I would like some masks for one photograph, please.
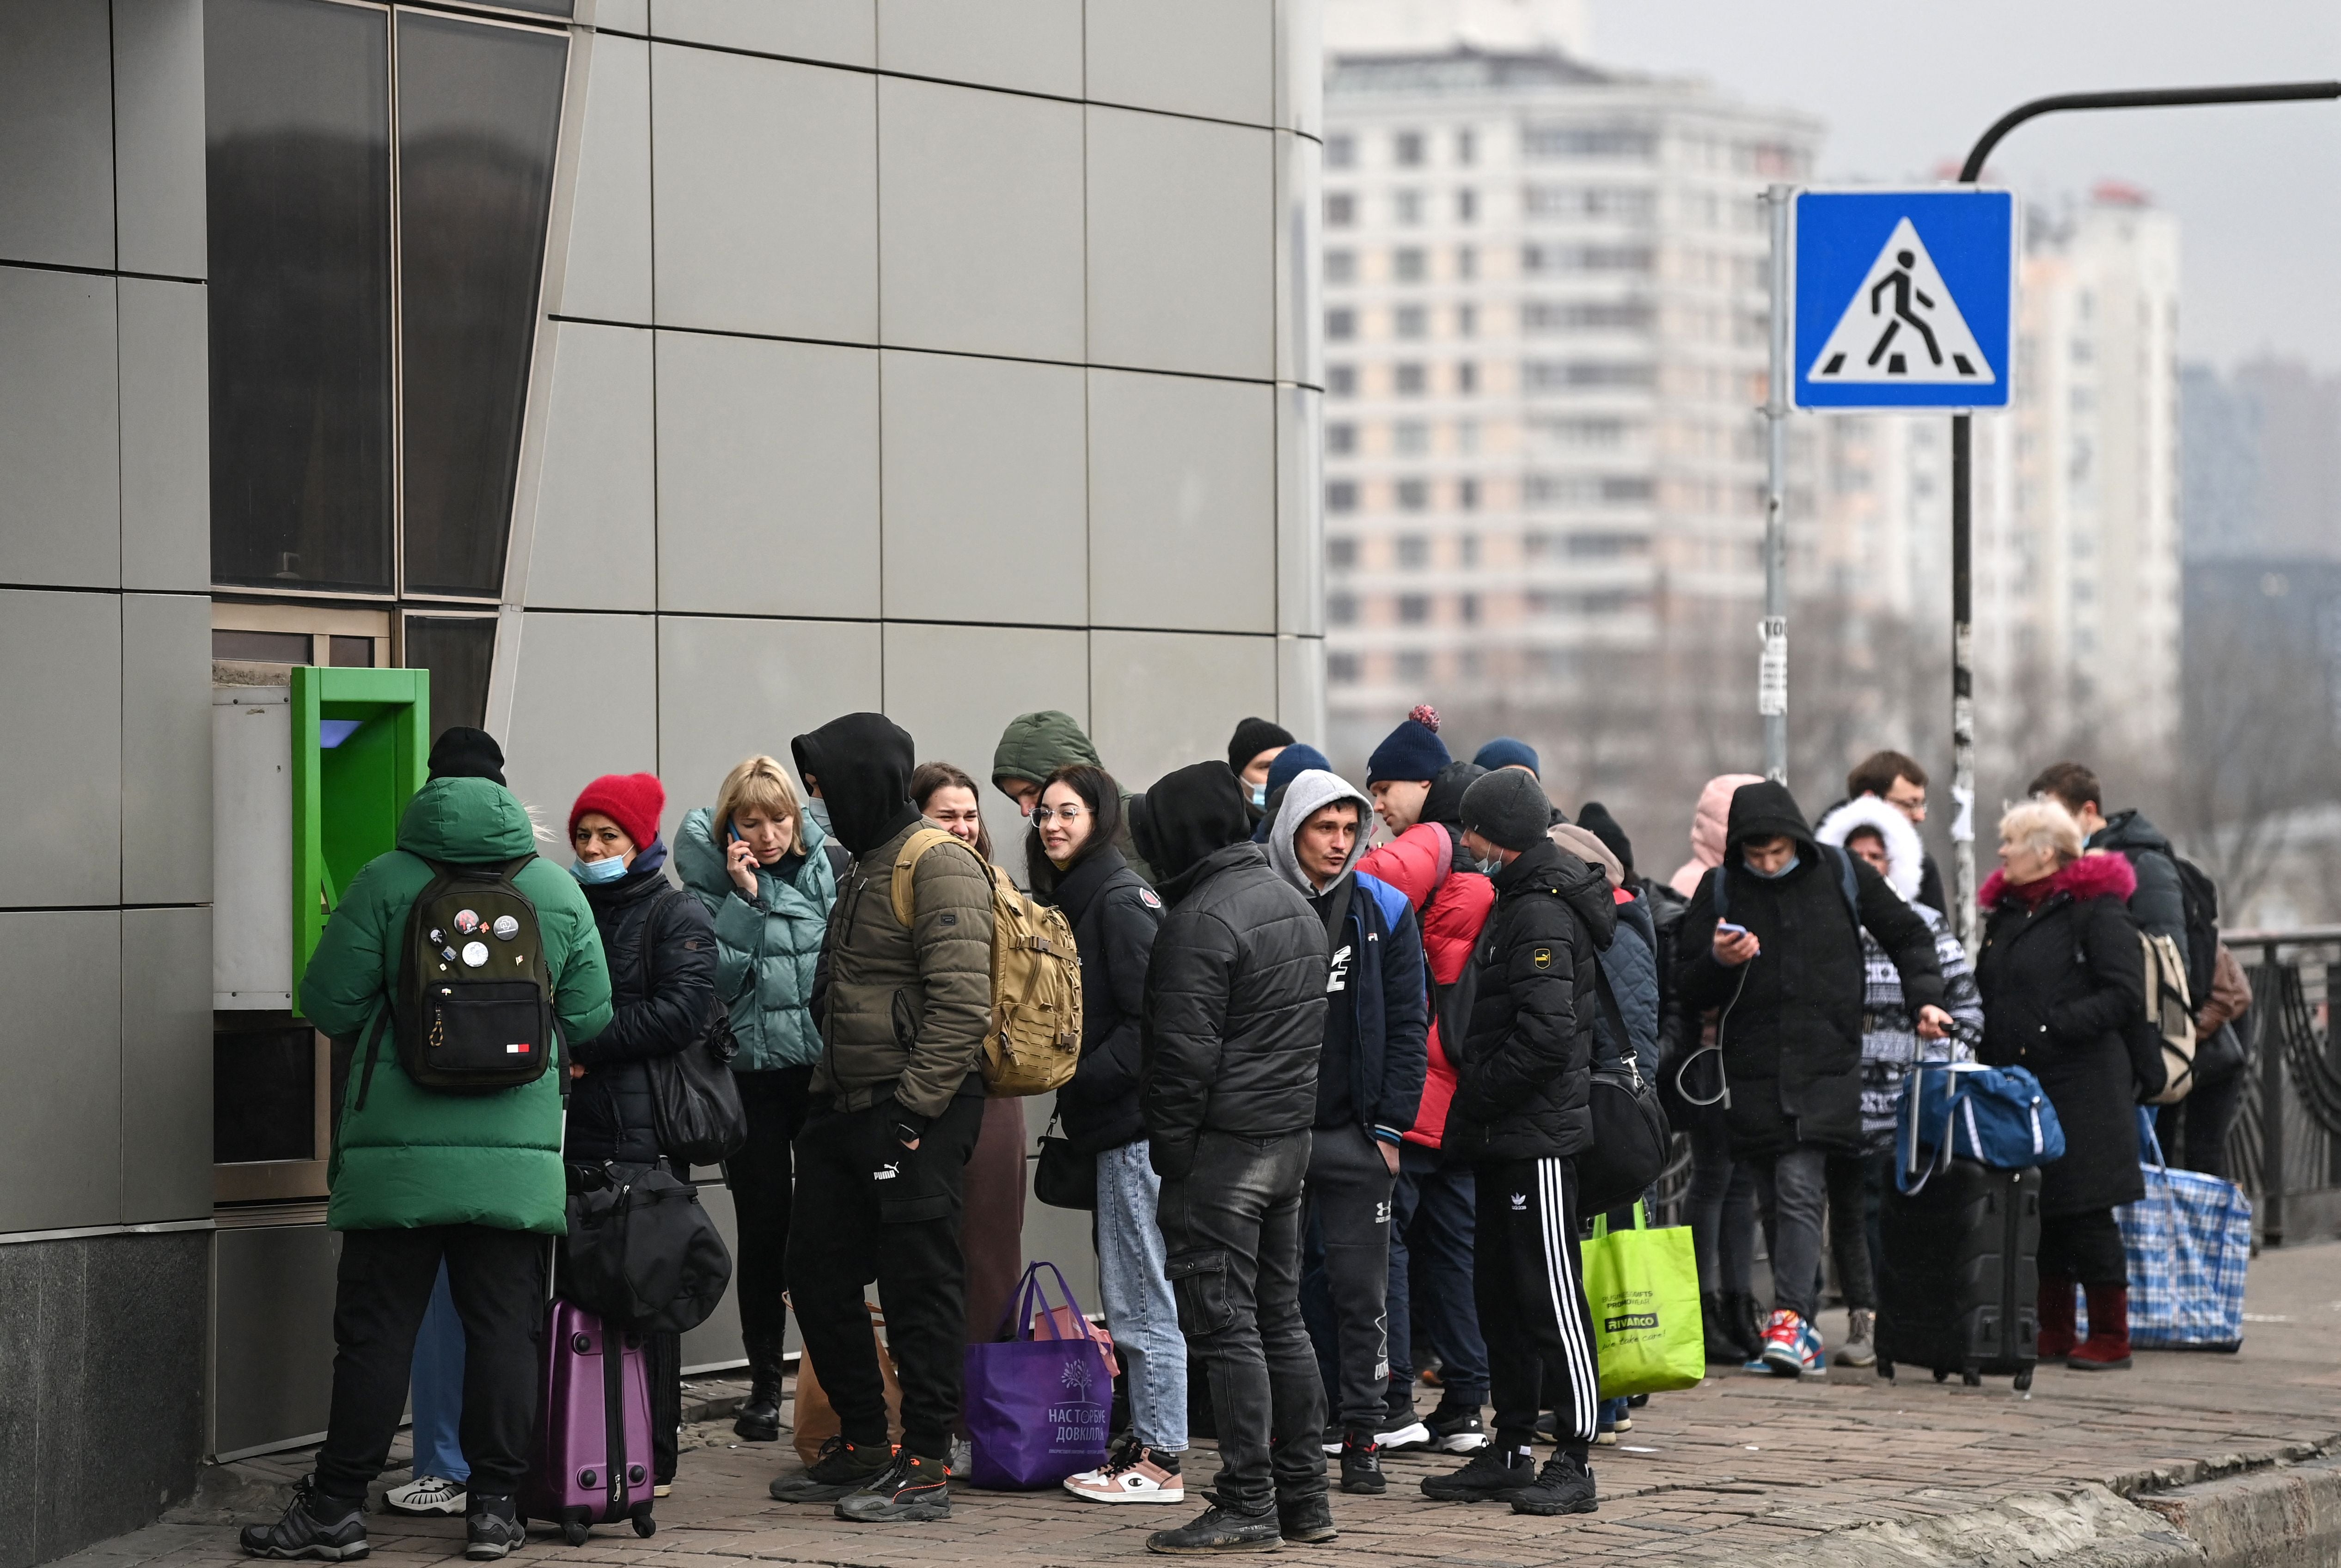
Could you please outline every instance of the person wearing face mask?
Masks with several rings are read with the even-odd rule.
[[[717,958],[714,929],[702,903],[671,885],[663,873],[668,853],[658,829],[666,795],[653,774],[608,775],[591,782],[574,802],[569,819],[574,873],[592,905],[611,978],[613,1017],[600,1037],[572,1048],[572,1090],[565,1126],[564,1159],[573,1166],[645,1167],[662,1160],[648,1060],[682,1051],[704,1038],[715,1014]],[[649,1335],[647,1374],[652,1391],[654,1484],[662,1496],[674,1480],[681,1408],[680,1335]],[[687,1181],[689,1170],[668,1161],[672,1173]]]
[[[733,1427],[744,1442],[777,1441],[784,1368],[786,1257],[792,1215],[792,1142],[804,1122],[812,1068],[821,1047],[810,1005],[842,856],[775,759],[760,754],[742,760],[722,779],[714,806],[687,812],[677,834],[676,863],[685,888],[711,916],[717,949],[716,985],[740,1049],[732,1065],[747,1120],[747,1139],[723,1166],[739,1227],[734,1285],[752,1385]]]
[[[1330,761],[1316,748],[1301,741],[1281,749],[1265,773],[1261,810],[1252,833],[1253,841],[1265,849],[1285,789],[1300,773],[1312,769],[1331,770]]]
[[[1096,1173],[1094,1237],[1105,1315],[1124,1369],[1131,1423],[1098,1469],[1069,1477],[1063,1484],[1071,1495],[1089,1502],[1179,1503],[1185,1498],[1180,1460],[1187,1446],[1188,1363],[1156,1211],[1161,1182],[1153,1169],[1139,1093],[1139,1033],[1148,967],[1163,909],[1161,898],[1130,871],[1114,842],[1122,819],[1122,791],[1103,770],[1078,763],[1058,770],[1045,784],[1026,845],[1027,878],[1037,897],[1062,909],[1074,928],[1082,994],[1082,1053],[1073,1078],[1058,1090],[1056,1107],[1073,1152],[1093,1157]]]
[[[1868,864],[1817,842],[1786,786],[1758,780],[1731,795],[1722,863],[1701,879],[1680,927],[1678,980],[1688,1006],[1718,1008],[1720,1063],[1728,1087],[1726,1123],[1732,1156],[1751,1165],[1773,1267],[1776,1303],[1765,1326],[1761,1361],[1778,1376],[1827,1371],[1816,1318],[1828,1156],[1861,1149],[1862,1018],[1866,990],[1861,931],[1867,928],[1889,958],[1921,1038],[1940,1039],[1951,1026],[1933,933]]]
[[[1228,747],[1229,765],[1247,791],[1250,808],[1256,824],[1264,814],[1268,807],[1270,769],[1282,751],[1295,743],[1295,738],[1280,725],[1258,717],[1247,717],[1236,727]]]
[[[1411,904],[1397,888],[1355,869],[1371,815],[1368,797],[1330,771],[1309,771],[1290,782],[1269,847],[1270,866],[1309,900],[1326,927],[1330,962],[1308,1171],[1302,1301],[1334,1418],[1323,1439],[1328,1453],[1340,1454],[1341,1490],[1376,1495],[1387,1489],[1381,1464],[1386,1437],[1412,1444],[1429,1439],[1419,1424],[1385,1433],[1391,1355],[1386,1320],[1391,1202],[1403,1138],[1419,1114],[1427,1067],[1425,974],[1421,938]]]
[[[991,1339],[1024,1268],[1021,1238],[1027,1193],[1026,1126],[1022,1100],[1011,1097],[986,1099],[981,1133],[966,1170],[962,1245],[966,1259],[967,1335],[970,1344]],[[911,799],[925,818],[965,843],[987,864],[992,860],[992,845],[973,779],[952,763],[930,761],[920,765],[911,775]]]
[[[964,1176],[984,1118],[983,1044],[991,1022],[992,879],[972,848],[948,835],[908,861],[910,923],[898,917],[891,886],[911,835],[931,826],[911,799],[912,738],[882,714],[862,712],[839,718],[792,743],[800,767],[820,778],[838,839],[855,858],[831,918],[826,942],[828,975],[806,1120],[795,1146],[799,1189],[786,1265],[804,1342],[840,1418],[841,1431],[804,1470],[779,1476],[769,1489],[777,1501],[828,1504],[842,1520],[908,1523],[951,1516],[948,1467],[961,1403],[966,1326],[962,1234]],[[864,1292],[874,1279],[885,1303],[888,1344],[901,1374],[902,1443],[894,1450]]]

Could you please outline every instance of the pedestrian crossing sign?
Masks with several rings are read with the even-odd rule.
[[[1801,191],[1795,196],[1791,243],[1792,402],[1800,409],[1999,409],[2010,403],[2017,234],[2013,193],[1968,187],[1935,187],[1919,190]]]

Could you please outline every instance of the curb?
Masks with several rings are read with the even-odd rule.
[[[2196,1561],[2213,1568],[2326,1568],[2341,1562],[2341,1458],[2321,1457],[2304,1464],[2286,1464],[2137,1498],[2137,1506],[2167,1521],[2201,1553]]]

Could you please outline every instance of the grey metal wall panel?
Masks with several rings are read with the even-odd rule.
[[[340,1237],[320,1224],[225,1230],[214,1233],[211,1392],[208,1457],[249,1453],[324,1431],[330,1404],[333,1354],[332,1320]]]
[[[110,1225],[119,1221],[121,1209],[121,914],[110,909],[0,911],[0,1233]],[[95,857],[111,861],[111,849],[101,839]]]
[[[206,291],[204,285],[125,278],[118,282],[120,428],[121,582],[125,588],[201,592],[211,583],[209,393]]]
[[[127,910],[123,915],[122,1220],[134,1224],[207,1217],[212,1210],[213,1015],[211,1006],[212,911],[206,908]]]
[[[110,588],[121,582],[115,280],[106,277],[0,265],[0,581]],[[19,155],[0,131],[11,164]]]
[[[12,677],[0,684],[0,799],[9,801],[15,831],[9,853],[0,858],[0,908],[116,904],[119,900],[121,638],[120,599],[113,595],[0,590],[0,668]]]
[[[207,600],[184,595],[125,594],[122,598],[122,900],[133,904],[206,903],[212,896],[212,709],[210,674],[210,608]]]
[[[114,154],[120,268],[188,279],[206,276],[204,41],[202,0],[113,0],[115,114]]]
[[[115,265],[109,19],[107,0],[10,0],[0,7],[0,259],[103,268]]]

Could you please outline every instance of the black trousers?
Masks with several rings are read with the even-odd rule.
[[[2168,1165],[2227,1179],[2229,1176],[2226,1142],[2239,1109],[2248,1074],[2240,1068],[2208,1083],[2199,1084],[2184,1101],[2159,1108],[2156,1134]]]
[[[1848,1309],[1876,1309],[1875,1259],[1872,1241],[1882,1189],[1878,1186],[1878,1173],[1886,1171],[1890,1181],[1891,1156],[1832,1153],[1827,1156],[1826,1172],[1828,1240],[1841,1293]]]
[[[792,1145],[806,1119],[811,1066],[734,1074],[747,1121],[747,1141],[723,1164],[724,1176],[734,1203],[739,1242],[733,1285],[743,1336],[752,1362],[758,1362],[760,1345],[769,1345],[769,1365],[777,1367],[786,1325],[787,1258],[794,1184]]]
[[[538,1234],[462,1225],[393,1230],[355,1230],[343,1233],[334,1315],[336,1351],[327,1436],[314,1461],[318,1487],[334,1497],[363,1497],[383,1467],[406,1403],[415,1340],[444,1257],[453,1301],[465,1330],[465,1352],[460,1443],[472,1471],[469,1485],[473,1497],[513,1495],[525,1474],[538,1394],[549,1261],[554,1238]]]
[[[960,1409],[965,1343],[965,1268],[961,1245],[964,1171],[981,1130],[985,1100],[959,1097],[931,1124],[914,1152],[889,1136],[890,1104],[855,1113],[812,1109],[795,1144],[799,1203],[788,1245],[787,1269],[804,1345],[836,1410],[845,1439],[858,1445],[888,1442],[888,1412],[863,1292],[874,1280],[883,1299],[888,1343],[901,1379],[904,1448],[923,1458],[947,1460]]]
[[[1595,1437],[1599,1377],[1596,1348],[1583,1287],[1577,1206],[1577,1176],[1572,1157],[1480,1161],[1476,1170],[1477,1215],[1474,1285],[1480,1327],[1488,1347],[1490,1391],[1498,1442],[1516,1449],[1532,1445],[1539,1417],[1551,1409],[1561,1446],[1582,1456]]]
[[[1349,1428],[1380,1431],[1390,1404],[1390,1354],[1388,1318],[1392,1199],[1395,1181],[1374,1139],[1358,1126],[1314,1129],[1306,1178],[1306,1226],[1301,1297],[1304,1319],[1318,1355],[1321,1381],[1340,1422]]]
[[[1257,1517],[1276,1505],[1323,1495],[1327,1482],[1320,1434],[1325,1424],[1325,1394],[1300,1305],[1302,1190],[1310,1156],[1311,1135],[1305,1129],[1260,1138],[1207,1130],[1200,1136],[1189,1172],[1162,1179],[1157,1212],[1180,1327],[1189,1345],[1190,1383],[1208,1385],[1221,1466],[1214,1484],[1219,1503],[1232,1513]]]
[[[2077,1280],[2085,1285],[2127,1285],[2127,1255],[2111,1207],[2070,1214],[2042,1216],[2037,1269],[2040,1277]]]

